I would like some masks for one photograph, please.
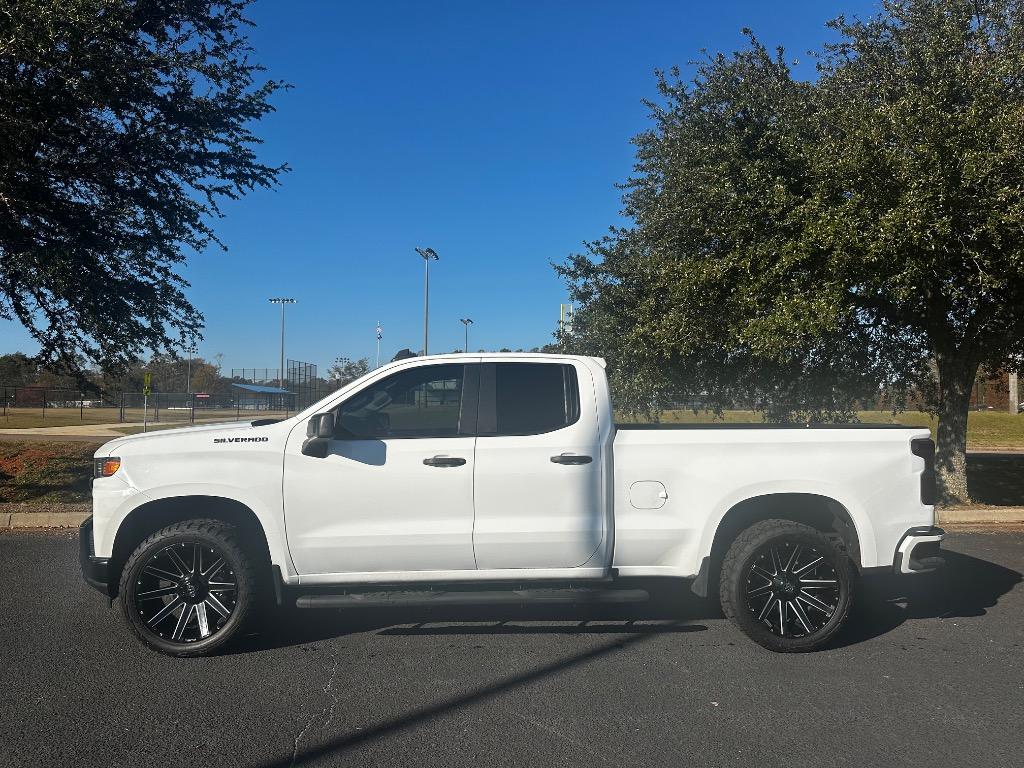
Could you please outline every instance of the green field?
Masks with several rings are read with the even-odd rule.
[[[26,429],[46,427],[76,426],[94,424],[117,424],[120,420],[121,411],[117,408],[19,408],[7,408],[0,417],[0,429]],[[223,409],[197,409],[195,413],[195,423],[210,423],[239,420],[244,421],[262,418],[280,418],[286,416],[286,412],[227,408]],[[157,412],[150,408],[148,416],[150,424],[160,425],[187,426],[190,422],[191,411],[186,409],[179,410],[162,408]],[[143,408],[125,408],[123,424],[142,424],[144,420]]]
[[[1008,413],[992,411],[970,412],[968,419],[968,449],[1024,448],[1024,414],[1013,415]],[[659,421],[666,423],[736,423],[763,422],[762,414],[752,411],[725,411],[720,418],[709,412],[695,412],[688,410],[664,411]],[[918,412],[904,412],[895,416],[889,411],[860,411],[857,418],[864,423],[896,423],[930,428],[934,436],[937,421],[926,414]],[[623,416],[622,421],[642,421],[635,418]]]

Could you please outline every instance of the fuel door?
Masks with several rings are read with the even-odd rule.
[[[668,491],[660,481],[637,481],[630,486],[630,502],[633,507],[639,509],[657,509],[663,507],[668,498]]]

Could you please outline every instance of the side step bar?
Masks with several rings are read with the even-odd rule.
[[[438,590],[377,592],[338,594],[309,594],[300,596],[295,600],[298,608],[374,608],[414,606],[521,605],[529,604],[582,605],[638,603],[649,600],[649,592],[641,589],[525,589],[520,590],[468,591],[446,591]]]

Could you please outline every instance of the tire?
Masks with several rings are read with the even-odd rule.
[[[722,564],[720,580],[720,596],[723,613],[751,639],[765,648],[777,652],[805,652],[817,650],[828,644],[845,623],[852,605],[855,582],[854,570],[848,557],[824,534],[810,526],[786,520],[766,520],[755,524],[740,533],[730,546]]]
[[[193,519],[172,524],[151,535],[138,546],[127,561],[120,580],[120,598],[125,618],[139,639],[152,649],[171,656],[184,657],[207,655],[219,649],[231,640],[247,622],[254,608],[257,579],[252,559],[247,555],[233,526],[217,520]]]

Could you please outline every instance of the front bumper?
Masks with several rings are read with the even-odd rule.
[[[109,581],[110,563],[109,559],[95,557],[93,543],[93,520],[91,515],[80,525],[79,556],[79,562],[84,580],[91,586],[108,597],[112,597]]]
[[[894,558],[893,569],[895,574],[900,575],[931,572],[943,566],[945,562],[939,545],[946,535],[942,528],[930,526],[912,528],[905,533],[897,547]]]

